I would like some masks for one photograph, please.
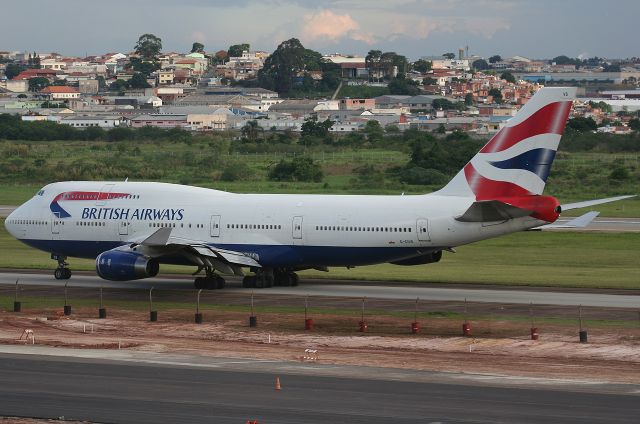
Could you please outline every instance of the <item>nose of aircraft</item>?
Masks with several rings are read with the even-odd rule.
[[[8,233],[12,235],[14,237],[16,237],[16,224],[14,223],[18,218],[18,211],[19,207],[17,209],[13,210],[6,218],[4,222],[5,229],[6,229]]]

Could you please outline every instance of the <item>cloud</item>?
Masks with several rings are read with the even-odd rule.
[[[360,31],[360,24],[348,14],[338,14],[328,10],[321,10],[314,13],[304,15],[301,33],[302,38],[306,41],[314,42],[322,40],[336,42],[346,37],[361,41],[370,42],[374,41],[372,35]]]

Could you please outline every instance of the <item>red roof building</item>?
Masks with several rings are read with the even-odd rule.
[[[72,87],[64,86],[49,86],[40,91],[40,93],[46,95],[53,100],[60,100],[77,99],[80,94],[78,90]]]
[[[54,80],[59,73],[60,75],[60,71],[57,71],[49,69],[27,69],[19,74],[12,79],[17,80],[26,80],[38,77],[42,77],[47,78],[50,80]]]

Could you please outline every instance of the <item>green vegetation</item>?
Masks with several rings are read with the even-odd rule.
[[[636,234],[533,232],[523,232],[504,237],[459,247],[457,254],[445,253],[441,262],[435,264],[407,267],[385,264],[352,269],[334,268],[328,273],[313,271],[301,272],[301,278],[333,278],[434,283],[461,283],[538,286],[640,289],[640,268],[637,263],[640,249],[640,237]],[[0,268],[52,269],[56,266],[47,253],[38,251],[19,242],[5,232],[4,220],[0,220]],[[72,270],[94,270],[94,260],[71,259]],[[162,273],[193,273],[193,267],[163,266],[161,268]]]
[[[281,43],[277,48],[265,61],[263,69],[259,70],[257,80],[249,83],[257,83],[260,87],[277,91],[283,96],[292,97],[300,97],[312,92],[315,97],[320,92],[335,90],[340,82],[340,70],[339,66],[323,60],[321,54],[310,49],[306,49],[298,39],[292,38]],[[312,72],[320,72],[322,76],[320,82],[311,77]]]
[[[323,278],[346,278],[368,280],[461,283],[509,285],[640,289],[640,268],[637,264],[640,247],[640,238],[637,234],[629,233],[618,234],[592,233],[523,232],[508,236],[459,247],[456,254],[445,253],[441,262],[422,266],[402,267],[387,264],[351,269],[332,269],[330,273],[307,271],[300,274],[304,277]]]
[[[437,190],[454,176],[485,142],[461,131],[435,135],[413,129],[400,132],[394,127],[383,128],[372,120],[360,131],[338,137],[328,131],[331,121],[306,120],[302,135],[287,131],[262,130],[257,121],[249,121],[242,130],[242,138],[234,142],[230,133],[193,133],[177,128],[165,130],[148,127],[137,129],[122,127],[106,131],[95,126],[82,130],[50,122],[24,122],[10,115],[0,115],[0,204],[18,204],[31,196],[39,187],[53,181],[74,180],[151,180],[195,185],[239,192],[385,194],[419,194]],[[640,181],[640,133],[625,135],[597,134],[571,126],[564,136],[550,175],[546,192],[559,198],[563,203],[625,194],[637,194]],[[321,168],[312,172],[313,178],[274,176],[273,171],[280,162],[305,169],[304,157]],[[604,216],[640,216],[640,201],[636,199],[599,207]]]

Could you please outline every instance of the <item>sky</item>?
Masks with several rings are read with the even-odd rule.
[[[260,1],[240,0],[28,0],[5,2],[0,10],[0,50],[50,52],[79,56],[132,51],[139,36],[149,32],[161,38],[164,51],[188,52],[193,42],[203,42],[207,51],[226,50],[230,44],[249,43],[252,49],[273,52],[281,41],[296,37],[307,47],[325,54],[334,53],[365,55],[370,50],[394,51],[414,60],[424,56],[437,56],[469,46],[469,54],[487,57],[497,54],[505,58],[518,55],[536,59],[552,58],[556,56],[621,58],[640,57],[637,21],[640,11],[640,1],[636,0],[408,0],[264,0]]]

